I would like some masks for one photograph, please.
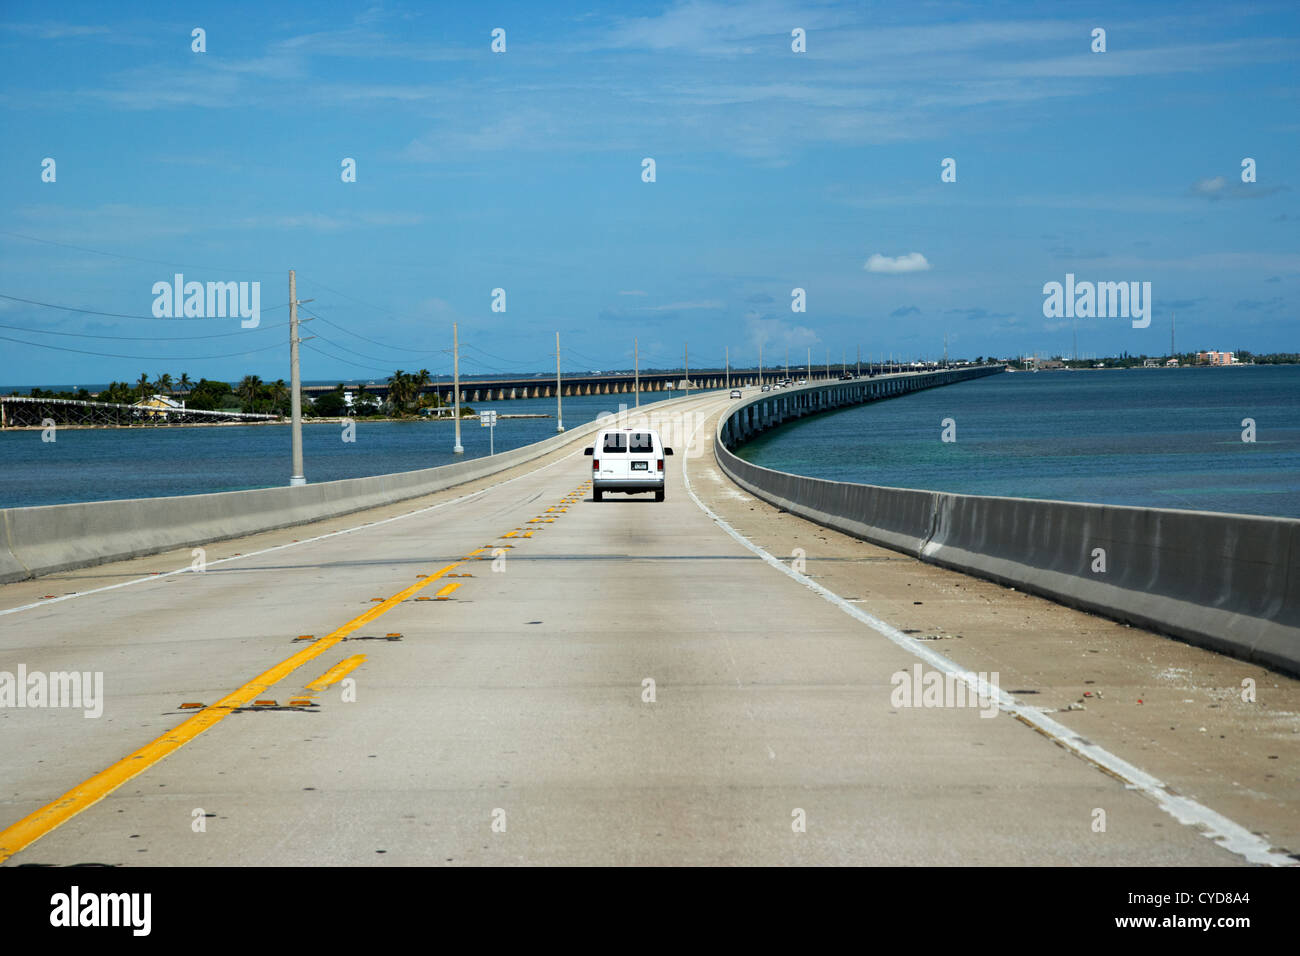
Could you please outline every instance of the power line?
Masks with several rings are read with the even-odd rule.
[[[358,352],[346,346],[344,346],[322,335],[317,330],[312,337],[327,343],[333,347],[357,356],[375,361],[389,362],[394,360],[387,357],[380,357]]]
[[[303,341],[300,346],[332,359],[358,368],[364,368],[373,371],[377,371],[391,376],[392,370],[363,364],[338,356],[333,355],[313,345],[308,341]]]
[[[532,361],[518,361],[501,357],[480,348],[469,343],[462,343],[462,348],[469,348],[481,353],[495,360],[500,361],[508,365],[535,365],[536,363]]]
[[[308,315],[361,340],[377,346],[395,351],[407,352],[421,354],[429,354],[446,353],[448,349],[414,349],[403,346],[394,346],[366,337],[332,321],[319,314],[317,310],[304,310]]]
[[[209,317],[164,317],[106,312],[62,305],[33,300],[0,293],[0,298],[32,305],[59,310],[106,317],[172,322],[181,321],[207,321]],[[260,311],[272,311],[286,307],[288,303],[266,308]]]
[[[37,334],[126,341],[154,341],[179,342],[228,337],[246,334],[250,331],[281,328],[289,323],[280,323],[275,325],[259,326],[255,329],[248,329],[232,332],[209,335],[174,337],[144,336],[116,336],[38,329],[0,324],[0,328],[8,329]]]
[[[99,352],[27,341],[0,335],[0,340],[9,341],[40,348],[78,353],[102,357],[130,359],[144,361],[196,361],[248,355],[283,347],[281,343],[261,348],[238,352],[199,356],[146,356]]]
[[[405,318],[405,317],[391,310],[363,300],[357,299],[314,280],[310,277],[304,276],[307,281],[324,290],[340,296],[355,303],[377,311],[384,312],[398,318]]]

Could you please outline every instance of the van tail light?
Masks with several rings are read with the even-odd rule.
[[[657,462],[659,472],[664,472],[664,459],[660,458]]]
[[[599,459],[593,458],[592,463],[593,471],[599,471]]]

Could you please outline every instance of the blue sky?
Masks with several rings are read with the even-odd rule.
[[[1300,17],[1295,4],[720,3],[376,4],[8,4],[0,12],[0,294],[95,311],[150,316],[157,280],[261,281],[263,316],[256,330],[229,319],[155,321],[65,312],[0,298],[0,383],[95,383],[155,374],[287,377],[287,269],[298,270],[298,293],[323,320],[305,325],[304,379],[377,379],[396,368],[450,370],[451,322],[459,322],[466,373],[548,369],[558,330],[569,370],[628,367],[637,336],[644,366],[678,364],[686,342],[694,365],[753,364],[763,343],[765,364],[881,353],[914,356],[958,355],[1070,352],[1071,321],[1044,318],[1042,285],[1074,273],[1079,280],[1152,282],[1154,313],[1147,330],[1118,318],[1077,320],[1079,353],[1165,353],[1175,311],[1180,349],[1300,350],[1295,304],[1299,287]],[[943,158],[957,160],[957,182],[939,181]],[[1257,182],[1240,182],[1243,157],[1257,161]],[[357,182],[340,181],[343,158],[356,159]],[[791,312],[793,288],[806,289],[807,312]],[[191,52],[193,28],[206,30],[206,53]],[[506,52],[491,52],[491,30],[506,30]],[[506,289],[506,312],[491,311],[492,289]],[[806,53],[791,51],[793,28],[806,30]],[[43,158],[56,160],[56,182],[41,182]],[[1095,27],[1106,29],[1106,53],[1091,52]],[[656,182],[642,182],[643,158],[656,160]],[[879,272],[869,262],[912,265]]]

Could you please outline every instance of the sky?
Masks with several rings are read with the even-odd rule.
[[[398,368],[450,372],[452,324],[458,324],[463,374],[516,374],[553,369],[556,332],[566,371],[631,368],[636,341],[642,367],[715,366],[783,365],[878,356],[954,356],[1166,354],[1175,314],[1178,350],[1300,351],[1295,301],[1300,290],[1300,9],[1293,3],[723,3],[226,3],[207,5],[6,2],[0,9],[0,301],[0,384],[84,384],[158,376],[288,378],[288,270],[295,269],[303,325],[304,380],[382,380]],[[1075,281],[1151,282],[1152,323],[1140,329],[1123,317],[1046,317],[1044,284]],[[155,286],[182,273],[185,282],[261,283],[257,326],[229,317],[157,318]],[[1242,182],[1244,159],[1254,160],[1254,182]]]

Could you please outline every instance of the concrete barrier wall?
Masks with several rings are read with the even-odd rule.
[[[197,545],[324,519],[418,497],[498,473],[545,455],[567,443],[598,431],[602,423],[587,423],[548,439],[499,454],[423,470],[297,486],[157,498],[115,500],[0,510],[0,584],[59,571]],[[641,406],[639,413],[659,415],[688,399],[678,398]]]
[[[1192,643],[1290,673],[1300,674],[1300,520],[1216,513],[941,493],[821,480],[766,469],[741,460],[728,447],[729,437],[754,433],[741,425],[748,407],[769,397],[760,395],[723,418],[715,437],[715,455],[722,470],[746,490],[801,517],[924,560],[1036,593],[1069,605],[1181,638]],[[1093,572],[1096,548],[1105,550],[1106,572]]]

